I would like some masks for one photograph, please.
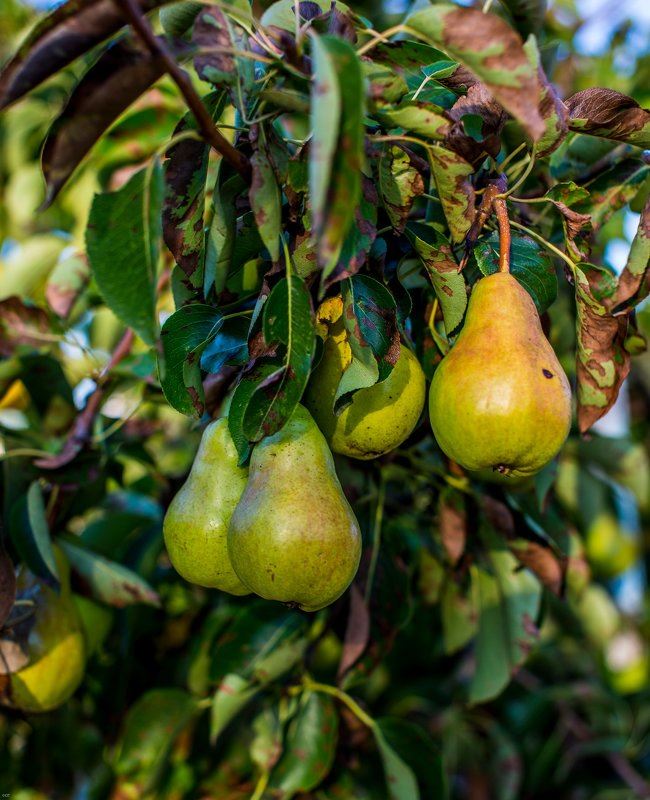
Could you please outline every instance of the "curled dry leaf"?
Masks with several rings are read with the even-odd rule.
[[[569,114],[569,127],[573,130],[628,143],[645,148],[650,147],[650,111],[641,107],[634,99],[614,90],[603,88],[589,88],[574,95],[565,101]]]
[[[615,313],[620,310],[629,311],[638,303],[647,297],[650,291],[650,196],[646,202],[639,221],[639,226],[631,247],[627,262],[619,278],[616,293],[609,307]]]
[[[467,95],[461,96],[450,110],[449,115],[455,122],[446,139],[446,145],[459,154],[470,163],[475,163],[485,158],[486,154],[496,157],[501,149],[501,142],[499,135],[508,116],[483,83],[478,82],[469,88]],[[478,116],[481,120],[480,141],[466,133],[463,127],[463,118],[467,115]]]

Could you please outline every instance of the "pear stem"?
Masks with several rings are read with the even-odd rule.
[[[316,692],[329,695],[337,699],[349,708],[349,709],[357,718],[363,724],[372,729],[376,728],[376,723],[359,705],[352,697],[342,690],[336,687],[313,681],[306,676],[303,680],[303,685],[305,690]]]
[[[498,271],[504,273],[510,273],[511,226],[507,211],[506,200],[502,197],[495,197],[493,201],[493,207],[497,218],[499,229],[499,264]]]

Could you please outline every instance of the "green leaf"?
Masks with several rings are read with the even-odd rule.
[[[445,583],[442,590],[441,603],[441,615],[443,632],[444,650],[446,654],[450,655],[465,647],[475,635],[477,630],[477,623],[475,611],[470,598],[468,598],[454,579],[450,578]]]
[[[424,192],[424,185],[422,176],[411,164],[408,154],[399,147],[392,145],[383,150],[379,160],[378,179],[380,195],[392,226],[399,232],[403,232],[415,199]]]
[[[464,277],[458,270],[458,266],[449,243],[434,227],[418,222],[409,222],[406,231],[408,237],[426,269],[441,307],[446,330],[449,335],[457,329],[463,319],[467,303],[467,291]]]
[[[512,30],[504,20],[494,14],[484,14],[478,8],[463,8],[447,4],[438,4],[409,15],[405,24],[468,68],[484,82],[496,100],[518,120],[535,141],[544,134],[544,124],[538,109],[539,85],[537,73],[528,60],[520,36]]]
[[[468,232],[474,219],[475,207],[475,201],[474,190],[467,177],[475,171],[473,167],[458,154],[438,145],[431,144],[427,149],[432,173],[436,188],[449,228],[452,242],[461,242]]]
[[[273,262],[277,262],[280,256],[281,217],[282,211],[281,194],[266,143],[266,136],[262,127],[256,139],[251,135],[253,147],[253,153],[251,157],[252,179],[249,195],[251,205],[262,242],[268,250]]]
[[[265,707],[256,717],[251,725],[254,735],[250,748],[251,759],[262,772],[267,773],[273,768],[282,754],[283,744],[283,723],[278,706]]]
[[[568,130],[568,112],[552,83],[548,80],[541,66],[541,57],[534,34],[529,36],[524,45],[524,50],[533,68],[537,72],[539,80],[539,87],[538,107],[544,123],[545,131],[536,143],[536,153],[538,157],[543,157],[555,151],[566,137]],[[546,0],[510,0],[510,7],[518,6],[523,10],[534,4],[545,5]]]
[[[650,196],[640,216],[638,229],[631,246],[626,264],[619,278],[615,299],[613,305],[618,307],[624,304],[628,307],[637,305],[646,298],[650,290],[650,286],[646,278],[650,264]]]
[[[94,598],[105,604],[120,607],[141,603],[157,607],[161,604],[157,594],[146,581],[130,569],[103,556],[65,540],[59,539],[59,544],[66,554],[72,566],[92,592]]]
[[[309,377],[311,362],[315,347],[315,332],[310,294],[301,278],[289,274],[286,278],[282,278],[273,289],[264,306],[263,321],[264,340],[267,345],[279,344],[284,346],[285,354],[281,366],[256,387],[249,399],[243,418],[243,431],[250,441],[257,441],[280,430],[293,412],[303,393]]]
[[[364,154],[364,115],[365,95],[361,65],[355,51],[349,43],[337,37],[312,35],[313,81],[311,104],[311,127],[313,132],[310,147],[310,185],[314,234],[318,259],[323,269],[323,281],[334,268],[345,238],[354,220],[356,209],[361,197],[361,171]]]
[[[154,788],[160,779],[167,764],[171,749],[176,739],[198,713],[197,701],[183,690],[168,688],[151,690],[140,697],[128,712],[114,766],[118,775],[128,777],[140,790],[139,796],[143,796]]]
[[[379,720],[372,729],[383,763],[387,790],[391,800],[420,800],[421,797],[415,773],[402,757],[392,748],[384,734]]]
[[[483,703],[499,695],[508,684],[513,674],[525,660],[539,637],[535,622],[539,612],[542,590],[540,583],[526,569],[521,569],[518,561],[506,548],[506,543],[490,530],[482,530],[481,534],[488,548],[489,571],[485,568],[477,566],[471,567],[475,609],[478,616],[478,631],[475,656],[476,665],[469,692],[470,703]]]
[[[434,798],[438,800],[444,800],[448,795],[445,773],[440,752],[431,738],[421,727],[404,719],[387,717],[376,720],[376,726],[380,730],[384,743],[392,749],[412,771],[419,785],[420,795],[423,799]]]
[[[95,196],[91,209],[86,234],[87,252],[97,284],[107,304],[124,323],[130,327],[148,344],[153,344],[156,336],[155,303],[156,275],[161,234],[161,214],[163,194],[162,170],[157,159],[151,167],[139,171],[118,191]]]
[[[204,294],[206,298],[213,287],[217,293],[223,292],[231,266],[231,262],[236,241],[236,225],[237,221],[236,200],[246,187],[244,182],[239,174],[233,174],[225,163],[221,160],[212,198],[212,218],[207,238],[206,247],[204,286]]]
[[[201,356],[201,369],[212,374],[219,372],[222,367],[227,364],[236,365],[244,365],[249,359],[248,340],[248,335],[250,324],[249,319],[244,317],[235,317],[230,319],[225,319],[219,331],[206,346]]]
[[[520,32],[523,38],[542,30],[547,7],[547,0],[503,0],[504,7],[509,11],[514,23],[515,28]]]
[[[529,237],[518,233],[513,233],[510,254],[510,272],[530,294],[540,315],[549,308],[556,299],[558,287],[556,271],[547,251]],[[473,251],[481,273],[486,276],[498,272],[499,250],[499,234],[495,232],[478,243]]]
[[[299,792],[308,792],[318,786],[329,773],[334,761],[338,736],[338,716],[332,699],[328,696],[313,692],[305,692],[301,698],[297,713],[289,725],[285,739],[283,756],[273,771],[269,785],[280,792],[281,798],[290,798]]]
[[[181,307],[165,321],[161,332],[162,354],[158,357],[158,367],[161,385],[166,399],[177,411],[190,416],[200,417],[204,408],[204,397],[200,366],[200,356],[210,339],[218,332],[223,318],[215,308],[200,304]]]
[[[449,132],[451,122],[444,114],[443,109],[422,101],[406,101],[395,107],[385,107],[376,113],[377,118],[385,125],[392,128],[400,128],[431,139],[443,140]]]
[[[261,22],[265,27],[274,26],[291,32],[295,31],[296,22],[294,10],[296,6],[295,0],[280,0],[271,5],[262,16]],[[310,5],[318,7],[323,14],[331,9],[331,0],[311,0]],[[336,9],[344,13],[349,10],[348,6],[339,0],[336,0]],[[303,22],[307,22],[309,18],[303,18]]]
[[[580,212],[589,213],[595,230],[605,224],[615,212],[627,204],[637,193],[641,185],[650,174],[650,165],[645,164],[642,160],[631,157],[613,166],[586,184],[589,194],[589,199],[575,205],[575,210]]]
[[[34,481],[30,485],[25,495],[16,501],[12,507],[9,522],[10,532],[12,541],[18,553],[33,574],[57,588],[59,587],[59,575],[50,537],[41,487],[38,481]]]
[[[220,735],[237,715],[260,690],[260,686],[245,678],[235,673],[224,676],[213,697],[211,708],[210,723],[210,740],[213,745]]]
[[[85,257],[79,253],[74,253],[60,260],[49,275],[45,291],[45,296],[50,307],[60,317],[67,317],[89,280],[89,266]]]

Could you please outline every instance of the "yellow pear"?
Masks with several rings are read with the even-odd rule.
[[[409,349],[402,345],[396,362],[390,374],[385,380],[370,387],[361,389],[354,393],[352,401],[337,417],[334,412],[334,399],[340,381],[351,360],[351,354],[342,319],[342,302],[340,297],[326,301],[330,315],[334,307],[334,318],[325,335],[323,355],[310,380],[303,401],[326,438],[333,452],[363,460],[373,459],[395,449],[411,434],[422,412],[426,394],[425,377],[417,359]]]
[[[359,525],[338,481],[331,453],[322,434],[306,409],[299,405],[284,427],[255,446],[251,458],[249,479],[244,493],[232,517],[228,533],[228,552],[237,575],[250,590],[267,599],[282,601],[309,611],[315,611],[330,604],[344,592],[354,577],[360,560],[361,540]]]
[[[612,578],[624,572],[632,566],[639,556],[639,548],[634,539],[623,531],[615,515],[608,511],[601,511],[587,524],[585,540],[585,552],[590,565],[598,576]]]
[[[82,624],[70,590],[68,564],[62,552],[55,547],[55,555],[61,587],[58,593],[24,569],[17,578],[17,598],[34,604],[16,605],[5,628],[16,633],[15,641],[25,658],[26,664],[10,675],[7,696],[1,700],[6,705],[28,712],[46,712],[56,708],[68,700],[81,683],[85,670],[85,648]],[[12,630],[10,621],[24,615],[28,617]]]
[[[473,288],[464,326],[455,344],[436,369],[430,390],[429,407],[431,423],[437,442],[446,455],[466,469],[473,471],[489,469],[515,477],[529,476],[537,472],[558,453],[568,435],[571,419],[571,394],[567,378],[542,330],[538,313],[530,296],[511,274],[500,272],[481,279]]]
[[[188,478],[169,506],[163,524],[163,532],[168,555],[176,571],[188,582],[238,595],[249,594],[233,570],[227,551],[227,531],[231,516],[246,486],[247,470],[238,466],[238,454],[229,432],[227,418],[220,418],[206,427]]]

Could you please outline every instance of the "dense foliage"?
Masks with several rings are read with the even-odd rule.
[[[488,9],[424,3],[404,19],[381,18],[374,4],[280,1],[264,9],[245,0],[164,5],[154,0],[69,0],[23,35],[29,14],[9,1],[2,6],[0,117],[0,416],[3,527],[0,554],[0,697],[11,701],[11,674],[25,666],[14,572],[66,600],[60,553],[70,562],[74,600],[84,623],[88,661],[84,681],[70,702],[43,716],[7,709],[0,715],[0,790],[22,798],[356,798],[564,798],[612,800],[650,796],[648,607],[645,573],[650,492],[647,425],[650,388],[648,278],[650,212],[650,56],[634,59],[621,28],[606,58],[581,57],[571,43],[579,20],[572,5],[504,1]],[[374,461],[336,457],[336,470],[365,537],[361,567],[349,592],[328,608],[311,615],[252,597],[238,598],[186,584],[171,568],[162,543],[162,516],[189,471],[203,427],[229,403],[228,426],[243,464],[255,443],[284,427],[319,361],[328,298],[341,295],[350,362],[335,398],[341,411],[356,391],[388,378],[402,347],[413,349],[429,381],[459,334],[473,284],[498,269],[499,233],[492,202],[507,202],[512,273],[528,291],[574,391],[576,424],[559,458],[527,482],[467,474],[438,449],[425,414],[405,444]],[[591,429],[620,396],[630,422],[608,436]],[[631,219],[637,225],[625,265],[616,273],[607,259],[610,242],[623,239]]]

